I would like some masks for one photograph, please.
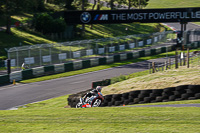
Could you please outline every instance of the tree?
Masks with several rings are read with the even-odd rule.
[[[42,4],[44,0],[31,0],[33,1],[27,0],[1,0],[0,3],[0,13],[1,11],[6,20],[6,33],[11,34],[11,16],[14,15],[15,15],[21,12],[30,8],[31,7],[37,6],[37,8],[42,8]]]
[[[128,9],[132,8],[130,7],[135,7],[141,9],[144,7],[146,7],[148,5],[148,1],[150,0],[128,0]]]

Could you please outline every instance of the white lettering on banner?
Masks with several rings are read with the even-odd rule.
[[[73,52],[73,57],[75,58],[79,58],[81,54],[81,52],[79,51],[75,51],[77,52]]]
[[[108,20],[108,14],[102,14],[102,18],[101,16],[100,20]]]
[[[93,55],[93,49],[88,49],[90,50],[86,50],[86,55]]]
[[[51,56],[49,55],[45,56],[42,56],[43,62],[51,62]]]
[[[63,60],[67,59],[67,54],[66,53],[62,53],[60,54],[59,55],[59,60]]]
[[[34,64],[35,63],[34,58],[35,57],[30,57],[28,58],[24,58],[25,64]]]
[[[157,20],[162,20],[169,19],[167,20],[174,19],[179,19],[177,18],[183,19],[200,18],[200,11],[196,11],[198,12],[171,12],[157,13],[159,12],[151,13],[127,13],[115,14],[111,14],[112,18],[112,20],[120,20],[124,21],[129,20],[147,20],[145,19],[154,20],[152,19]]]

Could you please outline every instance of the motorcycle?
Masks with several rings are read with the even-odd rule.
[[[98,92],[98,96],[94,97],[96,96],[87,97],[83,99],[84,98],[80,98],[80,101],[77,103],[76,108],[86,108],[95,107],[99,107],[102,103],[104,99],[102,94]]]

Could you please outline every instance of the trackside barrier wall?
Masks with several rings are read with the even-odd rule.
[[[22,72],[20,71],[16,71],[10,74],[10,82],[13,82],[13,80],[18,81],[22,80]]]
[[[60,73],[65,72],[65,69],[64,64],[56,64],[54,65],[55,73]]]
[[[10,81],[9,75],[3,75],[1,76],[0,77],[0,85],[4,84],[8,84]]]
[[[44,75],[45,71],[44,72],[44,67],[43,66],[41,67],[32,68],[33,72],[33,75],[36,77]]]
[[[25,69],[27,70],[23,70],[22,73],[22,78],[23,80],[30,79],[34,77],[33,72],[33,70],[31,69]]]
[[[99,64],[99,58],[93,58],[95,59],[90,59],[90,63],[92,63],[89,65],[94,66],[98,66]]]
[[[104,96],[104,100],[102,104],[101,105],[102,107],[109,106],[120,106],[124,105],[141,104],[146,103],[165,102],[172,101],[191,100],[200,99],[200,85],[180,85],[182,86],[173,87],[169,87],[164,89],[160,89],[142,90],[137,90],[121,94],[113,94]],[[84,93],[80,93],[83,95],[76,95],[78,94],[70,95],[70,97],[68,99],[68,103],[71,107],[75,107],[78,102],[79,102],[79,98],[84,95],[85,91]],[[98,84],[98,82],[95,83]]]
[[[152,55],[157,54],[162,52],[174,50],[176,48],[173,46],[168,46],[166,47],[162,47],[155,49],[146,50],[142,50],[134,52],[127,53],[114,55],[112,56],[108,56],[99,58],[95,58],[87,60],[72,61],[72,62],[61,64],[57,64],[49,66],[43,66],[30,69],[21,71],[17,71],[10,74],[10,81],[11,83],[14,79],[17,81],[23,80],[24,79],[28,79],[45,75],[57,73],[73,71],[73,70],[77,70],[94,66],[102,65],[120,61],[128,59],[134,59],[140,57],[148,56],[149,54]],[[198,47],[200,47],[200,43],[198,43],[196,42],[194,46],[195,48],[198,44]],[[0,82],[2,85],[3,83]],[[190,46],[190,45],[191,44],[187,45]],[[5,77],[7,77],[6,75]],[[2,81],[4,81],[3,79]]]

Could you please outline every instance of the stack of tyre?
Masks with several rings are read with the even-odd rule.
[[[141,104],[146,103],[165,102],[172,101],[189,100],[200,99],[200,85],[181,85],[181,86],[165,88],[166,89],[160,89],[144,90],[140,90],[132,91],[127,93],[119,94],[107,95],[103,98],[105,99],[103,103],[102,102],[102,106],[119,106],[124,105]]]
[[[200,99],[200,85],[180,85],[182,86],[173,87],[169,87],[164,89],[160,89],[142,90],[138,90],[125,93],[121,94],[116,94],[108,95],[104,96],[104,100],[102,104],[101,105],[102,107],[109,106],[117,106],[126,105],[139,104],[148,103],[163,102],[174,101],[187,100],[191,100]],[[68,99],[68,103],[71,107],[75,107],[76,105],[79,101],[80,97],[82,97],[86,92],[85,90],[84,92],[77,94],[71,95]]]

